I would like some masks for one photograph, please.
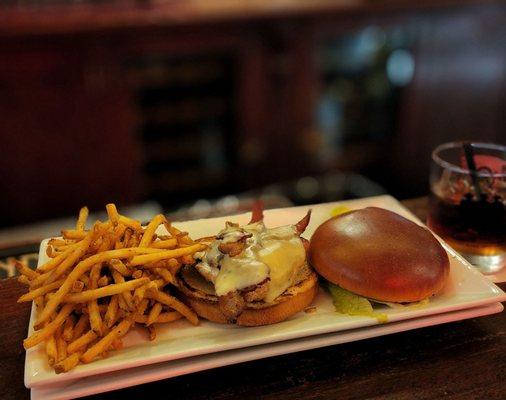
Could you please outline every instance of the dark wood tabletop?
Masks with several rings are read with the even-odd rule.
[[[440,399],[506,399],[506,312],[498,314],[355,342],[265,359],[201,372],[91,397],[109,399],[120,398],[224,399],[248,398],[276,399]],[[31,393],[23,386],[24,354],[22,342],[27,330],[30,304],[15,302],[24,289],[15,279],[0,280],[0,299],[2,306],[0,316],[0,399],[28,399]],[[426,212],[426,199],[417,199],[403,203],[423,220]]]

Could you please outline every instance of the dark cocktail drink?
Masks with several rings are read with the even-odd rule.
[[[432,193],[430,200],[430,215],[428,221],[430,227],[434,230],[459,252],[491,256],[506,253],[506,208],[502,202],[498,200],[494,202],[481,202],[465,199],[457,203],[453,203]]]
[[[468,168],[461,144],[453,143],[438,147],[433,154],[433,164],[431,172],[431,193],[429,207],[428,226],[485,273],[493,273],[506,265],[506,159],[506,147],[488,144],[473,144],[472,170]]]

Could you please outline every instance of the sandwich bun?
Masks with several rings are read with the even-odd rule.
[[[298,282],[286,290],[272,302],[268,303],[261,301],[247,302],[244,309],[234,322],[241,326],[257,326],[277,323],[287,319],[310,306],[318,291],[318,277],[307,264],[301,271]],[[178,282],[179,290],[183,301],[188,305],[201,317],[213,322],[225,324],[231,322],[221,310],[217,296],[213,294],[213,287],[191,268],[182,269]]]
[[[369,207],[346,213],[330,219],[317,228],[310,241],[310,261],[315,270],[327,280],[349,291],[374,300],[389,302],[413,302],[422,300],[437,293],[444,287],[449,275],[449,261],[446,252],[436,238],[426,229],[391,211],[374,207]]]

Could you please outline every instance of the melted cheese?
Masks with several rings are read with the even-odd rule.
[[[298,235],[293,226],[285,226],[269,229],[264,226],[262,222],[258,222],[241,227],[229,226],[217,236],[218,240],[212,243],[197,267],[199,271],[210,268],[214,269],[215,274],[207,274],[206,278],[214,283],[216,294],[221,296],[235,290],[240,290],[260,283],[269,278],[268,290],[265,298],[265,302],[271,302],[293,284],[298,268],[305,262],[305,249]],[[239,254],[233,257],[221,254],[218,249],[219,244],[236,241],[245,234],[250,235],[246,240],[245,249]]]
[[[271,302],[288,288],[294,284],[294,279],[298,268],[305,262],[305,250],[299,237],[293,237],[288,240],[269,240],[258,253],[259,259],[269,267],[270,285],[264,301]]]
[[[255,285],[265,280],[269,275],[269,268],[265,263],[255,260],[239,257],[232,257],[226,256],[223,260],[220,271],[216,279],[215,286],[215,291],[218,296],[224,295],[235,290],[243,289],[249,286]]]

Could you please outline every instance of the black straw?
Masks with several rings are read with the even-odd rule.
[[[475,162],[474,161],[474,151],[471,143],[463,143],[463,147],[468,168],[470,172],[474,188],[479,201],[483,200],[483,196],[481,192],[478,180],[478,174]]]

